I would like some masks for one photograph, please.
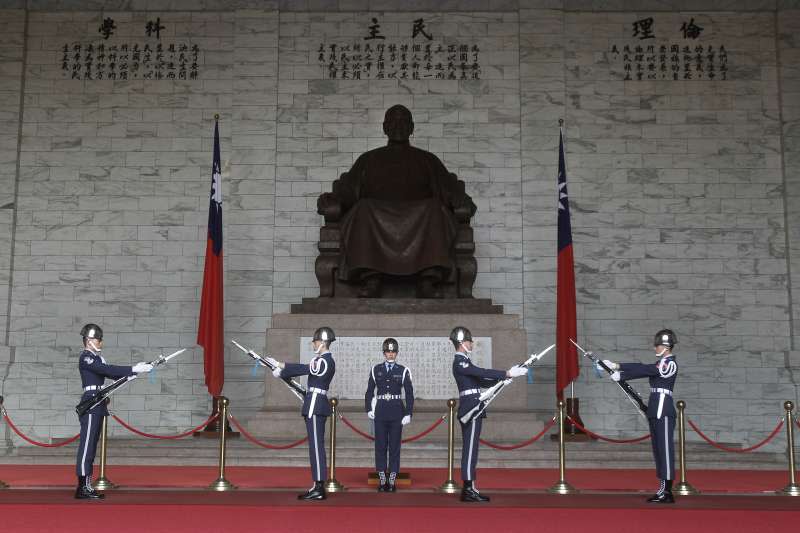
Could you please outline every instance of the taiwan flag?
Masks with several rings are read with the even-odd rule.
[[[577,338],[576,313],[576,296],[572,239],[563,142],[563,132],[560,128],[559,139],[558,185],[558,242],[557,275],[556,358],[556,390],[558,399],[563,399],[563,389],[579,376],[579,370],[576,347],[569,340]]]
[[[207,242],[198,331],[197,344],[204,348],[204,360],[205,380],[209,393],[214,397],[220,396],[224,382],[224,322],[223,299],[223,260],[222,247],[223,241],[222,218],[221,165],[218,122],[215,120],[212,171],[208,223]]]

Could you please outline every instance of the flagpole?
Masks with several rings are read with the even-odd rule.
[[[222,225],[221,214],[222,206],[221,183],[221,161],[219,145],[219,113],[214,113],[214,141],[212,171],[211,203],[209,210],[209,233],[206,250],[206,263],[204,267],[203,288],[203,295],[201,299],[201,309],[200,324],[198,328],[198,343],[204,348],[204,361],[206,380],[212,400],[212,409],[211,416],[218,415],[224,410],[220,410],[222,381],[212,387],[209,382],[208,360],[212,353],[217,354],[216,357],[223,358],[224,349],[222,341],[222,337],[224,330],[222,314],[217,314],[211,324],[204,320],[204,308],[213,308],[215,304],[222,305]],[[201,430],[194,432],[193,437],[218,438],[219,433],[223,432],[229,437],[238,437],[239,433],[233,431],[228,420],[222,420],[218,418],[208,424]],[[216,280],[218,290],[208,291],[218,295],[217,302],[205,301],[207,287],[207,275]],[[218,274],[215,279],[209,270],[209,259],[216,256],[217,267],[211,269]],[[217,225],[215,232],[211,231],[212,212],[219,213],[214,218]],[[212,329],[216,327],[220,328],[215,336],[211,331],[204,335],[204,329]],[[215,294],[209,294],[211,300]],[[209,316],[215,314],[209,310]],[[224,358],[222,364],[224,369]]]
[[[557,343],[563,343],[566,337],[577,336],[573,248],[568,195],[564,134],[564,118],[558,118],[559,130],[558,209],[558,247],[556,331]],[[569,373],[570,397],[565,399],[566,412],[569,417],[563,424],[562,433],[566,440],[589,440],[589,436],[578,428],[572,421],[582,424],[579,412],[579,399],[575,397],[574,382],[578,375],[577,356],[570,348],[560,349],[557,355],[557,392],[560,399],[564,396],[566,387],[564,372]],[[560,371],[558,365],[564,365],[565,371]],[[567,370],[574,367],[573,371]]]

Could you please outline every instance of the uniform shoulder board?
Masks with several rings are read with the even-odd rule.
[[[93,357],[89,356],[84,356],[84,362],[88,364],[91,364],[95,362],[95,360]]]
[[[467,361],[462,361],[459,363],[461,367],[466,368],[470,366],[470,363]]]

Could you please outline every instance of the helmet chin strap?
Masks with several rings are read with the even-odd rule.
[[[667,350],[667,348],[665,346],[660,352],[656,353],[656,357],[661,357]]]
[[[471,356],[472,350],[469,350],[466,346],[466,345],[462,343],[461,347],[463,348],[465,355],[470,356]]]
[[[96,354],[100,354],[102,350],[101,348],[97,347],[96,343],[96,339],[90,338],[87,343],[87,347],[89,347],[92,352]]]
[[[321,351],[324,347],[325,345],[324,343],[320,343],[320,344],[314,352],[315,354],[319,355]]]

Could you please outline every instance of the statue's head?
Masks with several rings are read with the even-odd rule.
[[[413,132],[414,126],[411,113],[409,109],[402,105],[395,105],[386,110],[383,126],[383,130],[390,141],[403,142],[408,142],[409,138]]]

